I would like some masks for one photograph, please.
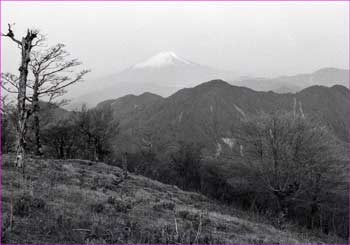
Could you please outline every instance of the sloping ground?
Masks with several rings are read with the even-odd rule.
[[[2,186],[2,243],[158,243],[281,243],[285,244],[320,243],[320,239],[303,234],[279,230],[270,225],[254,222],[248,219],[249,215],[226,206],[220,205],[197,193],[185,192],[174,186],[167,185],[143,177],[130,174],[127,180],[118,184],[122,172],[118,167],[114,167],[101,163],[96,163],[79,160],[43,160],[29,159],[27,166],[27,179],[23,180],[22,175],[12,167],[13,158],[5,155],[3,159]],[[11,224],[11,205],[13,210],[12,227]]]

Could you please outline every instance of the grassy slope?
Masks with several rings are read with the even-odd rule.
[[[3,182],[2,199],[3,221],[3,242],[8,243],[177,243],[279,243],[301,243],[320,242],[319,239],[309,237],[304,234],[278,230],[270,225],[249,221],[247,214],[216,203],[196,193],[182,191],[177,187],[163,184],[140,176],[132,175],[124,182],[117,186],[112,181],[120,178],[121,170],[117,167],[109,166],[103,163],[91,163],[86,161],[74,160],[61,161],[57,160],[41,160],[29,159],[27,170],[30,180],[24,181],[18,171],[10,167],[11,161],[9,156],[3,156]],[[11,200],[14,204],[14,221],[11,232],[9,227]]]

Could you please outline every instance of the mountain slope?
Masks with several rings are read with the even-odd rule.
[[[274,243],[283,244],[318,243],[328,242],[311,236],[306,233],[300,234],[286,230],[279,230],[268,224],[258,223],[247,213],[216,203],[197,193],[187,192],[181,190],[175,186],[166,185],[143,177],[131,174],[128,179],[118,185],[115,180],[119,179],[123,172],[119,168],[100,163],[78,160],[56,160],[28,159],[26,168],[28,180],[24,182],[19,171],[12,169],[14,158],[4,154],[2,167],[3,171],[2,188],[2,243],[67,244],[84,244],[163,243],[215,243],[232,244],[265,243],[270,244]],[[12,230],[9,229],[11,202],[15,203]]]
[[[312,86],[303,90],[296,94],[296,98],[301,101],[303,106],[303,110],[308,114],[314,118],[312,119],[326,126],[332,130],[336,136],[344,141],[348,141],[347,134],[348,115],[349,97],[349,90],[343,86],[339,85],[335,85],[330,88],[322,86]]]
[[[307,117],[329,127],[334,134],[343,141],[347,141],[347,104],[349,93],[348,89],[339,85],[329,88],[321,86],[313,86],[294,94],[279,94],[272,92],[259,92],[243,87],[233,86],[221,80],[214,80],[192,88],[183,89],[169,97],[158,101],[140,110],[135,110],[131,117],[130,113],[123,118],[123,114],[116,115],[122,122],[122,132],[128,134],[133,138],[141,138],[158,144],[162,151],[170,148],[176,142],[182,140],[203,143],[210,152],[214,152],[217,147],[222,148],[228,141],[232,140],[232,131],[239,122],[246,117],[261,112],[272,112],[280,110],[293,111],[294,100]]]
[[[128,124],[141,113],[150,107],[155,105],[156,103],[160,103],[165,99],[158,95],[146,92],[138,96],[132,95],[127,95],[117,99],[104,101],[100,103],[96,106],[97,109],[102,108],[106,106],[110,106],[111,107],[115,117],[119,122],[123,126]]]

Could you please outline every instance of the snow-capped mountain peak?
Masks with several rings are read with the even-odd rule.
[[[193,63],[187,60],[176,55],[174,52],[169,51],[167,52],[161,52],[137,64],[132,67],[135,68],[148,68],[146,67],[153,68],[158,68],[168,66],[176,65],[180,64],[187,65],[193,64]]]

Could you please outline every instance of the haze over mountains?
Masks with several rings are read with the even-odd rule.
[[[239,80],[234,82],[233,84],[248,87],[258,91],[268,91],[270,90],[278,93],[282,93],[297,92],[301,90],[310,86],[317,85],[321,85],[329,87],[335,85],[342,85],[349,88],[349,70],[333,68],[324,68],[309,74],[299,74],[292,76],[282,76],[274,78],[251,78]]]
[[[140,94],[146,92],[154,93],[165,97],[170,95],[180,89],[186,87],[192,87],[209,80],[216,79],[234,80],[235,76],[232,72],[225,71],[194,63],[177,55],[173,52],[161,52],[145,60],[122,71],[104,78],[92,82],[98,84],[99,89],[87,93],[73,100],[70,108],[79,106],[80,104],[85,103],[89,106],[94,106],[99,102],[106,99],[114,99],[129,94]]]
[[[90,83],[97,83],[93,91],[86,91],[78,97],[74,98],[67,109],[75,109],[84,104],[91,107],[104,100],[113,99],[130,94],[139,95],[145,92],[153,93],[165,97],[167,97],[179,90],[185,88],[193,87],[207,81],[217,79],[221,79],[238,86],[247,87],[259,91],[273,91],[280,93],[297,92],[311,85],[318,85],[331,86],[337,84],[348,86],[348,70],[332,68],[325,68],[310,74],[301,74],[293,76],[286,76],[274,78],[265,78],[243,77],[234,72],[222,70],[195,63],[179,56],[172,52],[161,52],[120,72],[92,81],[86,81]]]

